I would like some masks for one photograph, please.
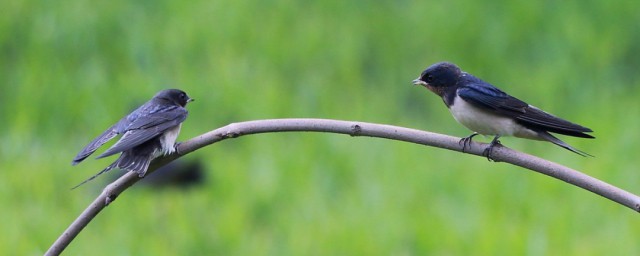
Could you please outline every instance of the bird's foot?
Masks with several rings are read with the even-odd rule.
[[[179,146],[183,143],[179,142],[175,142],[177,143],[174,143],[174,152],[179,155],[181,155],[181,152],[179,150]]]
[[[477,131],[476,133],[475,131],[474,133],[467,137],[462,138],[459,142],[459,146],[460,144],[462,147],[462,152],[465,153],[466,149],[471,147],[472,138],[478,135]]]
[[[500,141],[499,140],[500,136],[495,136],[488,147],[483,151],[483,155],[486,156],[488,161],[494,161],[495,163],[495,158],[494,160],[492,156],[494,148],[494,147],[498,146],[502,146]]]

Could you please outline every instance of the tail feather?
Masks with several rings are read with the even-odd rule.
[[[118,168],[120,169],[137,173],[139,177],[144,177],[152,159],[153,159],[152,155],[146,154],[140,154],[140,152],[124,151],[116,161],[107,167],[103,170],[72,188],[72,190],[94,179],[100,175],[114,168]]]
[[[592,157],[594,156],[587,153],[580,150],[576,149],[564,142],[549,133],[545,131],[541,131],[537,133],[540,137],[559,146],[577,154],[583,156],[588,156]]]
[[[92,180],[98,176],[114,168],[118,168],[124,170],[137,173],[140,178],[144,177],[151,162],[159,148],[161,148],[161,144],[159,140],[153,139],[129,150],[122,152],[117,160],[106,168],[73,188],[74,189],[87,182]]]
[[[133,155],[135,154],[129,154],[131,151],[127,151],[122,154],[118,162],[117,167],[121,169],[137,173],[140,177],[144,177],[152,159],[152,155],[142,154]]]
[[[79,184],[70,189],[72,190],[75,189],[84,184],[94,179],[100,175],[114,168],[118,161],[116,161],[101,171],[89,178],[83,181]]]

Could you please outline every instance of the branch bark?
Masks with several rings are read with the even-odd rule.
[[[208,145],[227,139],[246,135],[275,132],[321,132],[345,134],[355,137],[359,136],[374,137],[401,141],[442,148],[461,152],[460,138],[402,127],[354,121],[346,121],[323,119],[270,119],[233,123],[198,136],[180,144],[176,153],[154,160],[146,174],[151,173],[160,167],[176,159]],[[495,147],[492,153],[492,158],[496,161],[505,162],[547,175],[587,190],[634,210],[640,213],[640,197],[575,170],[543,159],[504,147]],[[53,244],[45,255],[59,255],[79,233],[99,212],[116,199],[119,194],[141,179],[134,173],[127,173],[106,187],[102,192],[63,233]],[[472,142],[466,153],[482,156],[483,151],[490,144]]]

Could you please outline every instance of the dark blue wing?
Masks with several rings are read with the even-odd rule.
[[[72,165],[75,165],[82,161],[92,154],[101,146],[112,139],[119,134],[124,132],[126,127],[131,123],[127,116],[125,117],[102,133],[102,134],[97,137],[81,150],[72,161]]]
[[[123,137],[115,144],[96,158],[100,158],[108,156],[124,151],[128,150],[141,144],[160,135],[166,131],[178,125],[184,121],[188,114],[187,110],[179,106],[164,106],[150,111],[149,114],[139,116],[126,127]]]
[[[505,93],[497,88],[476,78],[466,82],[465,86],[458,88],[457,92],[460,97],[466,101],[477,107],[488,110],[498,115],[514,118],[520,123],[532,128],[566,135],[588,138],[594,137],[583,132],[593,132],[590,129],[554,116],[541,110]]]
[[[479,81],[474,83],[470,83],[462,87],[457,90],[458,95],[466,101],[478,107],[490,110],[498,111],[500,113],[504,115],[511,116],[518,115],[526,113],[526,108],[530,107],[528,104],[518,99],[507,94],[495,87],[482,81]]]

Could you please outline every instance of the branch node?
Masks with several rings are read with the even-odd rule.
[[[116,199],[118,195],[114,194],[112,194],[108,195],[105,199],[105,206],[107,206],[111,203]]]
[[[224,133],[223,132],[222,137],[227,138],[236,138],[242,135],[241,133],[232,131],[228,131]]]
[[[356,136],[360,136],[362,132],[362,127],[360,125],[356,124],[352,125],[351,126],[351,132],[350,136],[354,137]]]

